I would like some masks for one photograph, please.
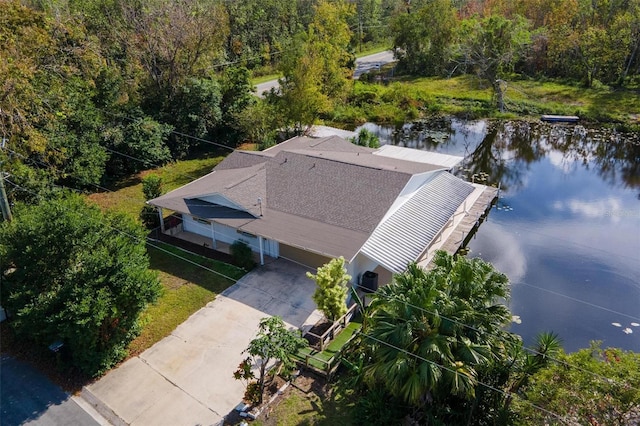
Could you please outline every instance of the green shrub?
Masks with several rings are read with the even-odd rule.
[[[236,240],[230,247],[231,254],[237,266],[241,267],[248,271],[254,268],[255,264],[253,257],[253,253],[251,249],[247,243],[241,240]]]
[[[380,144],[378,136],[373,133],[365,128],[362,128],[359,132],[357,136],[351,140],[354,144],[370,148],[379,148]]]
[[[342,123],[351,123],[357,125],[364,124],[367,120],[367,114],[361,107],[349,105],[337,105],[334,109],[331,115],[331,121]]]
[[[162,196],[162,177],[152,174],[142,179],[142,190],[146,201]],[[154,207],[147,204],[145,204],[140,212],[139,217],[141,221],[147,229],[154,229],[160,226],[160,218],[158,213]]]

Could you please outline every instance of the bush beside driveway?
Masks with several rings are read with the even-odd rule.
[[[307,269],[280,258],[246,275],[179,326],[167,337],[136,357],[132,358],[93,384],[86,387],[84,393],[103,415],[111,415],[114,424],[121,423],[141,425],[221,424],[224,418],[240,401],[244,393],[244,385],[233,378],[233,372],[245,356],[241,353],[255,336],[260,318],[279,314],[290,327],[311,327],[320,317],[311,298],[315,284],[304,275]]]

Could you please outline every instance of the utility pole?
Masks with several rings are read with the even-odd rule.
[[[10,208],[6,194],[4,183],[4,173],[0,170],[0,206],[4,220],[11,221],[12,219]]]
[[[0,160],[0,208],[2,211],[3,218],[7,221],[11,221],[12,217],[8,200],[5,189],[4,182],[4,173],[1,168],[2,162]],[[2,145],[1,143],[0,148],[4,149],[5,144],[6,140],[3,136],[2,141]]]

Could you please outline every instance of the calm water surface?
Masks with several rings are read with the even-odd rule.
[[[427,125],[407,124],[400,128],[364,125],[380,137],[381,142],[463,156],[465,160],[459,175],[485,183],[502,185],[501,198],[469,245],[471,256],[478,256],[492,263],[511,278],[510,309],[521,321],[512,323],[511,330],[523,336],[528,345],[540,331],[553,331],[559,334],[567,351],[588,347],[590,340],[602,340],[604,346],[614,346],[640,352],[640,143],[637,135],[620,135],[605,129],[587,129],[581,126],[518,122],[461,121],[453,119]]]

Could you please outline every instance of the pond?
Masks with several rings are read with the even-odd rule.
[[[591,129],[582,126],[513,121],[463,121],[455,119],[443,119],[436,122],[406,124],[400,128],[380,126],[368,123],[364,126],[378,135],[381,142],[463,156],[465,160],[457,174],[468,179],[501,186],[500,199],[469,244],[470,256],[479,256],[509,276],[511,283],[510,309],[515,317],[510,329],[522,336],[526,344],[531,344],[539,332],[552,331],[559,334],[567,351],[588,347],[591,340],[602,340],[604,346],[612,346],[640,352],[640,142],[635,134],[622,135],[608,129]]]

